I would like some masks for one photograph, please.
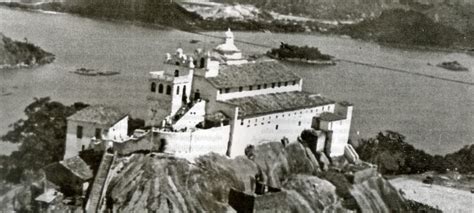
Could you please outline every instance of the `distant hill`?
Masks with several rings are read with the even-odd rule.
[[[401,7],[403,6],[395,0],[263,0],[259,1],[249,0],[214,0],[215,2],[236,3],[252,4],[260,8],[282,13],[285,14],[301,15],[315,18],[324,19],[350,20],[379,15],[384,9],[390,8]]]
[[[45,51],[39,47],[25,41],[26,42],[15,41],[8,37],[0,33],[0,68],[25,67],[50,63],[55,59],[54,55]]]
[[[466,42],[463,34],[454,28],[437,23],[436,23],[422,13],[411,10],[406,11],[401,9],[386,10],[377,18],[365,20],[357,24],[345,26],[339,29],[339,33],[347,34],[354,38],[358,38],[368,40],[374,40],[380,42],[393,43],[411,45],[434,46],[439,46],[448,47],[458,43]]]

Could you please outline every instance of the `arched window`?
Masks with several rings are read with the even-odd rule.
[[[188,99],[186,92],[186,85],[184,85],[182,91],[182,102],[187,103],[187,99]]]
[[[178,62],[174,63],[178,66],[181,64]]]
[[[174,76],[177,77],[179,76],[179,70],[175,70],[174,72]]]
[[[151,92],[156,92],[156,84],[157,83],[153,82],[151,84]]]
[[[177,85],[176,94],[179,95],[179,93],[180,87],[178,86]]]
[[[166,89],[166,93],[167,95],[171,95],[171,86],[169,85],[167,85]]]
[[[159,93],[163,93],[163,84],[159,84],[158,91]]]

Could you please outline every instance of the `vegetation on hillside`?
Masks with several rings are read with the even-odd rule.
[[[36,98],[34,102],[27,106],[24,111],[27,118],[19,120],[11,125],[12,129],[0,138],[1,140],[13,143],[21,143],[19,150],[11,153],[10,156],[1,156],[1,178],[9,182],[17,183],[29,177],[27,174],[32,174],[48,164],[62,160],[65,148],[64,144],[66,136],[66,118],[87,105],[82,103],[76,103],[70,106],[66,106],[56,101],[52,101],[47,97],[43,98]]]
[[[11,67],[20,65],[27,66],[38,65],[50,63],[55,59],[54,55],[50,53],[45,51],[39,47],[26,41],[25,37],[25,42],[15,41],[7,37],[0,33],[0,69],[2,66],[7,67]]]
[[[338,30],[338,33],[347,34],[354,38],[358,38],[368,40],[374,40],[379,42],[403,44],[407,45],[438,46],[448,47],[458,43],[465,42],[463,34],[451,27],[436,23],[422,13],[410,10],[407,11],[400,9],[384,11],[378,18],[372,19],[368,19],[357,24],[345,26]]]
[[[418,174],[430,171],[438,171],[436,172],[444,173],[450,170],[456,170],[462,173],[470,173],[474,172],[474,165],[466,162],[474,162],[474,145],[466,146],[456,152],[445,156],[435,155],[431,155],[421,150],[415,148],[405,141],[405,137],[399,133],[391,131],[384,132],[380,132],[376,137],[360,141],[358,146],[355,148],[362,160],[378,165],[379,171],[383,174],[388,174],[392,175],[401,174]]]
[[[89,105],[80,102],[67,106],[59,102],[53,101],[48,97],[42,98],[35,98],[34,102],[28,105],[24,111],[27,119],[21,119],[10,125],[13,129],[1,137],[2,141],[21,144],[18,151],[14,151],[8,156],[0,156],[0,180],[4,180],[11,183],[18,183],[29,178],[28,175],[33,174],[48,164],[62,160],[64,155],[67,125],[67,117]],[[93,168],[99,166],[93,164],[100,162],[102,155],[92,152],[84,152],[79,155]],[[143,127],[145,122],[141,119],[137,118],[129,118],[128,131],[131,135],[135,129]]]

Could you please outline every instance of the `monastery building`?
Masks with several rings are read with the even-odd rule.
[[[89,122],[96,115],[86,114],[87,108],[70,117],[68,123],[67,156],[72,156],[87,145],[84,141],[84,136],[89,139],[107,138],[119,152],[125,152],[143,149],[158,150],[184,156],[193,156],[213,152],[230,156],[243,155],[246,147],[272,141],[280,141],[285,138],[292,142],[296,141],[303,130],[314,129],[318,134],[317,149],[333,157],[343,155],[348,142],[352,113],[352,105],[345,102],[339,103],[317,94],[313,94],[302,91],[303,79],[291,71],[283,64],[273,59],[263,58],[251,60],[245,58],[240,50],[235,46],[233,33],[229,29],[225,34],[225,42],[210,50],[197,49],[189,55],[179,48],[175,53],[166,55],[164,70],[150,72],[148,81],[149,87],[147,102],[149,109],[146,124],[153,127],[150,131],[130,137],[126,136],[126,128],[121,124],[127,118],[118,113],[106,122]],[[78,131],[82,131],[82,141],[78,136]],[[147,137],[152,139],[140,140],[141,137]]]

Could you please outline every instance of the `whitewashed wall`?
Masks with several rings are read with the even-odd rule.
[[[329,104],[327,105],[290,111],[243,119],[238,119],[234,125],[232,137],[231,152],[231,157],[233,157],[244,154],[245,148],[249,145],[256,145],[263,142],[280,141],[283,137],[287,137],[290,142],[294,142],[303,130],[311,128],[312,124],[312,119],[314,116],[318,116],[323,112],[334,112],[335,104]]]

